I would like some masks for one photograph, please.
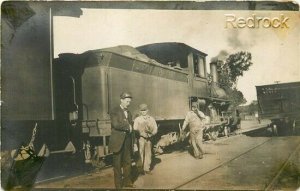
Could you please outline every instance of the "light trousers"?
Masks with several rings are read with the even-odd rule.
[[[151,141],[146,139],[142,137],[140,137],[139,140],[139,148],[140,156],[143,166],[143,170],[145,171],[149,171],[150,169],[152,153],[152,146]]]
[[[197,157],[202,156],[204,153],[202,147],[203,132],[202,129],[194,129],[190,131],[190,140],[193,148],[194,156]]]

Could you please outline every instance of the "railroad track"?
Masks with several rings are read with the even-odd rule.
[[[184,186],[194,181],[199,179],[204,176],[222,167],[228,164],[234,160],[241,157],[242,156],[257,148],[258,147],[259,147],[272,139],[273,138],[269,138],[269,139],[261,143],[260,144],[253,147],[244,152],[228,161],[225,162],[208,171],[193,178],[188,181],[175,186],[173,189],[175,190],[179,189]]]
[[[142,176],[138,178],[142,180],[143,184],[139,185],[137,180],[137,191],[144,188],[151,189],[158,188],[176,190],[193,190],[197,189],[210,190],[215,189],[238,190],[272,190],[277,186],[277,181],[282,178],[286,171],[284,170],[288,165],[291,159],[295,159],[294,155],[300,151],[300,142],[299,137],[276,137],[253,139],[242,134],[238,139],[222,139],[215,141],[220,143],[214,144],[214,147],[220,149],[228,148],[222,155],[222,160],[218,162],[213,163],[206,168],[205,165],[215,156],[218,157],[214,152],[208,153],[207,157],[201,160],[195,160],[185,152],[178,152],[164,155],[160,157],[162,163],[156,167],[155,167],[153,176]],[[172,173],[182,172],[180,165],[177,167],[179,171],[174,171],[168,167],[168,163],[175,164],[182,161],[185,162],[191,161],[191,165],[186,165],[192,168],[199,168],[190,173],[185,173],[185,178],[181,178],[175,177],[174,181],[161,182],[159,179],[155,179],[155,176],[159,177],[163,180],[173,175]],[[81,181],[87,179],[84,183],[75,185],[82,187],[89,188],[91,177],[85,173],[86,175],[80,174],[75,179],[71,180],[65,179],[71,177],[56,177],[58,178],[47,180],[51,182],[61,181],[61,183],[54,183],[54,185],[72,185],[72,181],[80,180]],[[107,178],[112,176],[111,166],[105,166],[107,167],[100,169],[106,172],[105,174],[110,175],[104,180],[112,183],[107,184],[95,183],[93,181],[94,188],[104,188],[109,189],[113,188],[113,179]],[[242,174],[244,179],[252,179],[253,175],[258,177],[256,180],[249,183],[250,187],[245,186],[245,182],[234,182],[232,177],[239,173],[241,167]],[[227,147],[227,145],[241,144],[244,140],[249,140],[245,142],[249,145],[241,148],[239,151],[226,155],[229,150],[236,147]],[[224,176],[225,177],[223,183],[227,181],[233,186],[231,187],[222,187],[222,182],[220,183],[219,175]],[[268,155],[276,150],[280,149],[279,153],[272,156]],[[250,167],[253,167],[254,165],[258,170],[251,173]],[[91,175],[94,177],[98,177],[97,173],[93,174],[96,171],[90,171]],[[162,169],[168,169],[164,175],[162,173]],[[266,149],[271,150],[266,153],[262,152]],[[210,183],[218,183],[217,187]],[[219,147],[219,145],[223,145],[224,147]],[[77,186],[69,188],[77,188]],[[225,141],[224,145],[221,143]],[[224,157],[225,155],[230,157]],[[247,164],[249,167],[249,173]],[[213,180],[218,180],[214,182]]]
[[[52,182],[63,180],[65,179],[74,177],[79,176],[83,174],[87,174],[92,173],[96,170],[103,170],[107,169],[112,168],[112,166],[111,164],[107,164],[101,168],[95,167],[91,170],[87,170],[82,172],[74,172],[70,175],[64,174],[60,174],[56,176],[50,177],[46,177],[37,181],[36,184],[39,184],[47,182],[47,183]],[[230,136],[226,137],[221,137],[216,140],[216,141],[211,140],[203,141],[207,143],[212,143],[220,141],[224,141],[224,140],[233,138],[240,135],[241,134],[230,134]],[[172,152],[169,150],[174,150],[174,145],[170,145],[172,146],[168,146],[167,151],[167,153]],[[177,157],[181,154],[175,154],[174,156],[170,156],[173,157]],[[188,145],[182,145],[185,147]],[[178,148],[175,148],[175,150],[178,150]],[[177,143],[175,144],[179,144],[181,143]],[[68,171],[68,169],[65,170]]]
[[[179,184],[172,188],[172,190],[180,190],[182,189],[187,190],[186,188],[190,183],[201,180],[201,178],[212,173],[217,170],[229,164],[237,159],[241,158],[250,152],[261,147],[265,144],[271,141],[274,138],[269,138],[269,139],[251,148],[240,154],[228,161],[224,162],[212,169],[211,169],[204,173],[200,174],[189,180]],[[264,190],[268,191],[270,190],[274,190],[274,189],[279,178],[282,173],[287,166],[294,155],[299,151],[300,147],[300,142],[292,153],[291,152],[280,168],[277,172],[272,178],[265,186],[264,188],[259,189],[260,190]],[[257,189],[253,189],[256,190],[258,190]]]
[[[95,169],[95,168],[87,170],[83,172],[82,171],[80,172],[75,172],[71,175],[66,175],[62,174],[54,177],[51,177],[39,180],[38,182],[37,180],[35,184],[37,184],[49,183],[57,181],[62,181],[66,179],[75,177],[80,176],[85,174],[89,174],[93,173],[98,170],[103,170],[107,169],[112,168],[112,165],[107,165],[101,168]]]
[[[297,148],[291,153],[287,159],[283,164],[280,169],[272,179],[272,181],[270,181],[270,183],[266,186],[264,190],[268,191],[270,190],[274,190],[274,186],[275,187],[278,180],[280,176],[289,163],[292,158],[300,148],[300,144],[298,144]]]

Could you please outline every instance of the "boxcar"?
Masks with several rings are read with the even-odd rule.
[[[299,134],[297,126],[298,126],[300,118],[300,82],[291,82],[292,83],[269,84],[271,85],[256,86],[258,103],[259,109],[259,117],[263,119],[271,119],[274,132],[279,135],[286,135]]]

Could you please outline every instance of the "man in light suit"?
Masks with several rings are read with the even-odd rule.
[[[128,109],[132,99],[131,93],[123,92],[120,96],[120,105],[115,108],[110,112],[111,124],[111,134],[109,144],[109,148],[113,153],[113,162],[114,178],[115,186],[118,190],[123,187],[127,187],[131,188],[136,186],[132,183],[131,176],[131,159],[132,149],[133,131],[132,124],[133,126],[132,116]],[[123,176],[122,173],[122,167],[123,169]]]

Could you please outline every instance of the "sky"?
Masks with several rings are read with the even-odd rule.
[[[238,79],[237,88],[243,92],[248,104],[253,100],[256,100],[256,91],[255,86],[259,85],[272,84],[278,81],[281,83],[287,82],[300,81],[300,35],[300,17],[298,12],[278,11],[249,11],[183,10],[159,10],[93,9],[82,9],[83,13],[79,18],[71,17],[55,16],[53,24],[54,38],[54,57],[58,57],[58,54],[67,52],[74,53],[81,53],[88,50],[104,48],[122,45],[129,45],[135,47],[147,44],[166,42],[180,42],[188,45],[208,54],[206,60],[207,64],[214,58],[226,59],[227,55],[242,51],[247,51],[251,53],[253,65],[245,72],[243,76]],[[265,28],[261,26],[258,28],[238,28],[226,27],[226,18],[225,14],[232,14],[238,17],[249,18],[254,14],[258,17],[267,17],[271,19],[278,17],[281,21],[281,16],[290,18],[286,21],[288,28],[276,28]]]

